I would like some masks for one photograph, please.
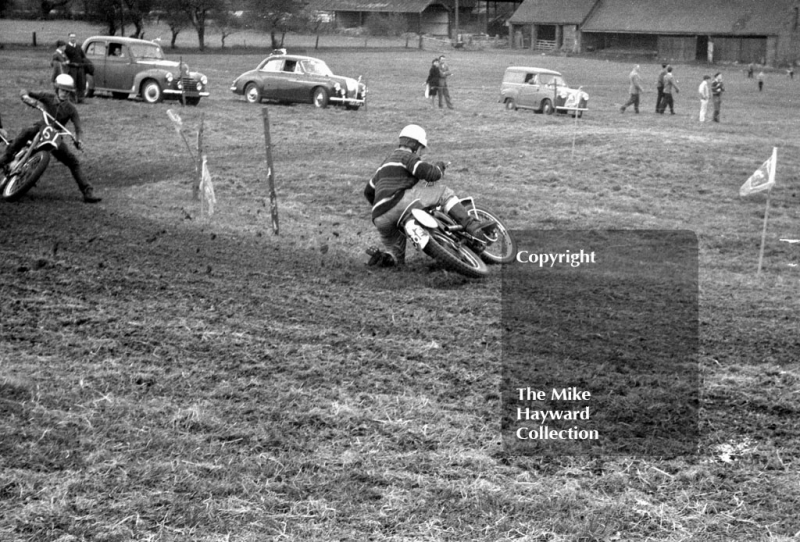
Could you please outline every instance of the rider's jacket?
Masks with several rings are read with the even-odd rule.
[[[377,170],[366,186],[364,192],[365,197],[372,206],[372,216],[373,220],[393,208],[403,196],[405,190],[410,189],[420,181],[433,182],[442,178],[443,174],[442,170],[434,164],[422,161],[418,155],[405,148],[398,148],[389,156]]]
[[[58,101],[54,94],[45,92],[29,92],[28,95],[41,103],[46,111],[61,124],[66,127],[68,122],[72,121],[75,128],[76,136],[79,140],[82,133],[81,121],[77,110],[74,104],[68,100]],[[44,122],[40,121],[37,125],[38,127]]]

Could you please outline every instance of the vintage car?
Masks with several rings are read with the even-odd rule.
[[[542,68],[513,66],[506,69],[501,88],[500,102],[504,103],[507,109],[515,110],[520,109],[531,109],[539,113],[550,114],[555,112],[564,113],[570,112],[574,115],[582,116],[583,112],[587,109],[589,96],[581,88],[573,89],[569,87],[559,72]]]
[[[208,96],[206,75],[190,71],[185,63],[167,60],[160,45],[154,42],[130,38],[111,36],[96,36],[86,39],[82,46],[86,56],[94,66],[94,75],[87,75],[87,95],[91,96],[99,92],[107,92],[117,98],[140,97],[147,103],[157,103],[166,98],[183,100],[190,105],[197,105],[202,97]]]
[[[260,103],[263,99],[287,103],[312,103],[319,108],[326,108],[329,104],[343,105],[348,109],[356,110],[366,103],[367,87],[360,79],[355,79],[334,75],[325,62],[317,58],[279,53],[271,55],[262,61],[257,68],[246,72],[235,79],[230,90],[238,95],[243,95],[248,103]]]

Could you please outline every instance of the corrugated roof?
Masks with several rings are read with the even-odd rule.
[[[599,4],[584,23],[581,30],[587,32],[648,33],[731,35],[777,35],[784,22],[789,18],[795,0],[599,0]]]
[[[528,24],[532,23],[543,24],[581,24],[589,13],[596,0],[525,0],[523,4],[516,10],[509,20],[513,24]]]
[[[431,3],[440,3],[433,0],[384,0],[380,1],[372,0],[311,0],[308,4],[308,9],[319,11],[389,12],[392,13],[420,13],[426,9]]]

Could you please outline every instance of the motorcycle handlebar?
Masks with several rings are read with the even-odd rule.
[[[27,95],[22,95],[21,99],[25,104],[40,111],[44,117],[45,123],[49,125],[54,124],[66,135],[70,136],[78,149],[82,151],[82,144],[78,142],[74,134],[61,124],[45,110],[39,101]]]

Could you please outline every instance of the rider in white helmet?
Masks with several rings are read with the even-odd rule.
[[[32,100],[38,101],[47,113],[63,126],[72,121],[75,132],[75,144],[77,148],[81,148],[82,127],[78,111],[72,102],[75,98],[75,84],[73,78],[65,73],[57,76],[54,82],[56,94],[44,92],[29,92],[23,88],[20,92],[21,98],[28,103]],[[66,138],[61,137],[58,148],[52,151],[52,155],[69,168],[83,195],[84,202],[95,203],[102,199],[93,195],[93,186],[84,178],[79,160],[67,145]],[[0,159],[0,167],[4,167],[11,159],[28,141],[32,140],[41,128],[43,120],[33,126],[19,133],[15,139]]]
[[[372,220],[380,235],[385,250],[373,249],[367,252],[372,256],[369,265],[391,266],[402,265],[405,259],[406,237],[401,233],[399,221],[414,206],[425,207],[441,204],[446,212],[476,238],[486,240],[482,228],[489,226],[491,222],[482,223],[470,216],[453,191],[438,181],[443,177],[446,166],[444,162],[429,163],[422,160],[421,155],[428,146],[427,135],[422,127],[412,124],[403,128],[399,135],[399,145],[377,170],[366,186],[363,194],[372,206]]]

